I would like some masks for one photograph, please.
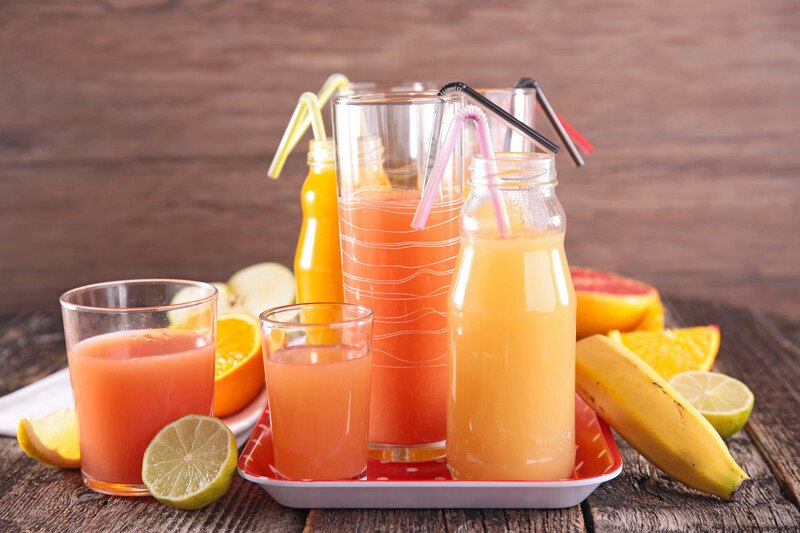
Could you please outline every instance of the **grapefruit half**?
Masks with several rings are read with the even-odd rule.
[[[583,267],[573,266],[570,270],[576,294],[577,306],[577,339],[596,334],[607,334],[610,330],[631,331],[640,328],[650,330],[663,328],[663,310],[657,290],[648,284],[609,272]]]

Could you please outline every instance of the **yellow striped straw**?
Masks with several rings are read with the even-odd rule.
[[[278,177],[287,159],[311,124],[316,140],[326,140],[321,110],[336,92],[347,87],[351,83],[343,74],[333,74],[324,83],[318,94],[304,93],[300,98],[281,141],[268,171],[268,175],[274,179]]]

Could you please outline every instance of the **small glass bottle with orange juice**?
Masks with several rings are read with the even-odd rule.
[[[492,160],[475,155],[471,167],[470,191],[462,211],[461,227],[462,243],[449,297],[448,320],[449,375],[447,437],[447,461],[454,478],[470,480],[537,480],[569,478],[573,469],[575,456],[575,344],[576,312],[575,295],[564,250],[565,216],[555,194],[556,178],[554,156],[542,152],[497,153]],[[508,225],[504,233],[499,229],[492,201],[493,193],[504,203]]]
[[[334,145],[333,140],[312,140],[309,145],[308,160],[309,171],[301,190],[301,202],[303,218],[294,260],[294,268],[298,303],[315,302],[343,302],[341,256],[339,238],[337,194]]]

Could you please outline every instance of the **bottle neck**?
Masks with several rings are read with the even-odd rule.
[[[465,237],[496,238],[534,238],[564,233],[565,223],[563,210],[555,194],[556,172],[553,155],[534,152],[510,152],[496,154],[495,158],[489,159],[478,156],[473,157],[471,167],[470,192],[462,212],[462,233]],[[503,234],[500,230],[501,220],[505,220]]]
[[[474,156],[470,168],[471,176],[469,182],[471,187],[478,189],[490,186],[500,190],[514,190],[530,188],[538,188],[552,190],[557,183],[557,175],[554,155],[538,152],[499,152],[491,159],[480,156]]]
[[[314,172],[320,172],[328,170],[335,170],[335,148],[333,140],[327,140],[323,141],[311,140],[309,144],[308,158],[307,160],[310,170]]]
[[[334,140],[318,141],[313,139],[309,144],[309,149],[307,161],[310,169],[317,172],[325,170],[335,170],[336,166],[336,154]],[[379,166],[383,164],[383,146],[379,137],[365,137],[359,139],[357,145],[357,155],[359,166]]]

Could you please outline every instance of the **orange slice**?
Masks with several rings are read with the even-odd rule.
[[[261,341],[260,323],[255,317],[245,314],[230,314],[218,318],[217,327],[215,374],[214,415],[218,417],[228,416],[245,407],[259,392],[264,385],[264,372]]]
[[[62,468],[79,468],[81,463],[80,457],[79,436],[77,419],[73,409],[61,409],[38,419],[20,419],[17,434],[18,443],[25,453],[35,460]]]
[[[648,331],[623,332],[615,331],[610,332],[608,336],[621,342],[632,351],[651,366],[663,377],[668,380],[673,376],[680,373],[690,371],[707,371],[711,369],[718,353],[720,342],[720,331],[718,326],[714,325],[666,330],[656,332]]]

